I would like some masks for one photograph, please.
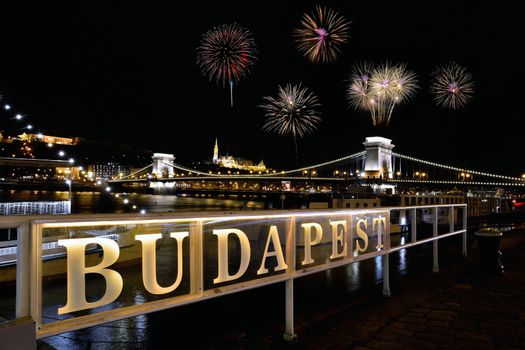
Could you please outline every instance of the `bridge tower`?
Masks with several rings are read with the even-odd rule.
[[[154,153],[152,157],[153,163],[153,167],[152,171],[158,178],[162,178],[166,174],[169,178],[173,177],[174,173],[173,165],[175,158],[173,154],[158,153]]]
[[[364,177],[373,178],[393,178],[393,168],[391,150],[396,146],[390,143],[393,140],[381,137],[366,137],[366,141],[363,144],[366,150],[364,173]]]

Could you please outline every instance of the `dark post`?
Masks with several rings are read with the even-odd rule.
[[[500,250],[500,245],[503,234],[499,230],[492,228],[482,228],[475,233],[479,251],[479,265],[482,273],[489,274],[495,273],[498,274],[504,274],[504,267],[502,263],[502,253]]]

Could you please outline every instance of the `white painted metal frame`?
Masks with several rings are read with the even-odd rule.
[[[438,272],[437,244],[440,239],[463,233],[462,248],[463,257],[467,255],[467,204],[448,204],[446,205],[434,205],[353,210],[287,211],[263,211],[247,213],[205,213],[201,212],[164,215],[96,215],[44,216],[5,218],[0,221],[0,228],[9,227],[18,227],[16,318],[31,315],[37,326],[37,339],[91,326],[174,307],[279,282],[285,282],[285,329],[284,338],[288,340],[295,339],[293,298],[294,292],[293,279],[379,256],[383,258],[383,296],[390,296],[389,273],[389,254],[404,249],[418,245],[433,242],[433,271]],[[102,225],[153,223],[171,223],[180,221],[191,222],[190,229],[190,293],[188,294],[97,313],[42,325],[42,229],[48,227],[72,227]],[[289,269],[280,274],[225,286],[204,290],[203,275],[203,222],[212,219],[243,220],[258,218],[290,218],[286,236],[286,261]],[[321,265],[296,269],[296,232],[295,221],[297,217],[340,215],[353,215],[392,212],[402,210],[410,211],[412,241],[400,246],[390,247],[390,224],[387,222],[383,249],[356,256],[352,255],[354,238],[349,228],[346,239],[349,253],[345,258]],[[417,240],[417,210],[432,209],[433,235],[429,238]],[[438,235],[438,208],[447,208],[449,212],[449,232]],[[461,208],[463,213],[463,227],[459,230],[454,230],[454,208]]]

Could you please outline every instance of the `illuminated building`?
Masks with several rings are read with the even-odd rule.
[[[218,141],[216,137],[215,141],[213,157],[213,162],[214,164],[218,164],[219,160],[218,147]]]
[[[54,136],[39,134],[28,134],[24,133],[18,137],[22,140],[26,140],[43,142],[51,144],[66,145],[72,146],[78,144],[81,139],[77,137],[73,138],[70,138]]]
[[[225,168],[237,169],[255,172],[265,172],[267,169],[265,165],[262,159],[258,164],[254,164],[251,160],[244,159],[239,157],[227,156],[219,156],[219,151],[217,139],[216,139],[214,148],[213,157],[213,163]]]
[[[118,163],[112,162],[108,162],[106,163],[99,163],[88,166],[88,171],[92,173],[96,179],[108,179],[122,177],[130,174],[129,167],[123,165]]]

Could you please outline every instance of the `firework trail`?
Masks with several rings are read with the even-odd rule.
[[[202,74],[211,81],[215,80],[217,84],[224,86],[229,85],[230,89],[231,104],[233,107],[233,85],[248,74],[257,61],[257,49],[254,40],[250,31],[234,22],[233,24],[224,24],[213,28],[203,35],[201,40],[200,45],[197,49],[197,64],[201,70]]]
[[[349,38],[348,32],[350,23],[338,13],[330,8],[322,7],[317,5],[313,14],[304,14],[301,23],[301,28],[295,29],[293,33],[298,50],[308,59],[312,62],[331,62],[336,60],[337,56],[340,52],[340,46],[348,42]]]
[[[431,91],[434,95],[434,100],[438,106],[446,108],[456,109],[464,107],[472,99],[474,91],[474,84],[472,75],[463,67],[453,62],[451,62],[446,65],[442,65],[436,68],[432,75],[433,77],[431,84]]]

